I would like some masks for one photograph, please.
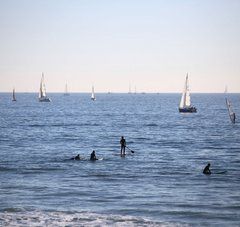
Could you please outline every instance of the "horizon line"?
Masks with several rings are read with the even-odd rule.
[[[116,92],[108,91],[106,92],[95,92],[95,94],[126,94],[130,95],[141,94],[182,94],[182,92],[143,92],[130,92],[132,93],[126,92]],[[191,92],[191,94],[226,94],[224,95],[231,94],[240,94],[240,92],[230,92],[226,93],[222,92]],[[28,94],[37,94],[40,92],[26,91],[22,91],[16,92],[15,90],[15,93]],[[91,94],[91,92],[68,92],[68,94]],[[59,92],[56,91],[52,92],[46,92],[49,94],[65,94],[65,92]],[[0,94],[12,94],[12,91],[0,91]]]

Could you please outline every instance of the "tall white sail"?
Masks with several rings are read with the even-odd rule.
[[[94,89],[94,86],[92,86],[92,91],[91,98],[92,100],[96,100]]]
[[[228,92],[228,88],[226,84],[224,92],[226,95]]]
[[[180,106],[178,107],[183,108],[189,107],[191,106],[191,102],[189,89],[188,74],[187,74],[184,86],[184,88],[181,99],[180,104]]]
[[[128,94],[131,94],[132,93],[131,88],[131,84],[129,84],[129,89]]]
[[[42,72],[42,76],[40,86],[39,98],[43,98],[46,97],[46,88],[44,80],[44,75]]]
[[[66,82],[65,87],[65,91],[64,95],[67,96],[69,95],[68,91],[68,87]]]
[[[46,88],[44,80],[44,75],[42,72],[42,76],[40,84],[39,99],[40,102],[49,102],[51,101],[50,98],[47,97],[46,92]]]

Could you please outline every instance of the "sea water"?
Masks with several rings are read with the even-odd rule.
[[[192,100],[199,112],[192,114],[179,114],[178,109],[181,94],[96,94],[97,101],[91,101],[90,94],[73,94],[66,96],[59,94],[48,94],[53,101],[49,103],[39,103],[36,94],[16,94],[17,102],[11,102],[11,94],[0,93],[0,102],[0,226],[196,226],[240,226],[240,94],[228,94],[237,117],[235,125],[231,123],[227,111],[224,94],[192,94]],[[125,136],[128,146],[134,153],[129,150],[124,158],[120,156],[120,136]],[[209,176],[202,174],[202,170],[210,161],[213,174]],[[88,160],[93,149],[101,160],[93,162]],[[78,154],[83,158],[79,161],[69,160]]]

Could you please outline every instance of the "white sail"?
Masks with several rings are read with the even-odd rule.
[[[225,88],[224,92],[225,94],[228,93],[228,87],[226,85]]]
[[[42,72],[42,76],[40,84],[39,99],[40,102],[49,102],[51,101],[50,98],[47,97],[46,92],[46,88],[44,80],[44,75]]]
[[[180,104],[180,106],[178,107],[183,108],[189,107],[191,106],[191,102],[189,89],[188,78],[188,74],[187,74],[184,86],[184,88],[181,99]]]
[[[68,87],[66,82],[65,87],[65,91],[64,95],[67,96],[69,95],[68,91]]]
[[[91,98],[92,100],[96,100],[94,89],[94,86],[92,86],[92,91]]]
[[[39,98],[43,98],[46,97],[46,87],[44,81],[44,75],[42,72],[42,76],[40,86]]]
[[[129,89],[128,94],[131,94],[132,93],[131,88],[131,84],[129,84]]]
[[[65,86],[65,93],[68,93],[67,83]]]

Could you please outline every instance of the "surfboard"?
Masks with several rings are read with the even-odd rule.
[[[225,171],[213,172],[213,174],[223,174],[227,173],[226,169]]]

